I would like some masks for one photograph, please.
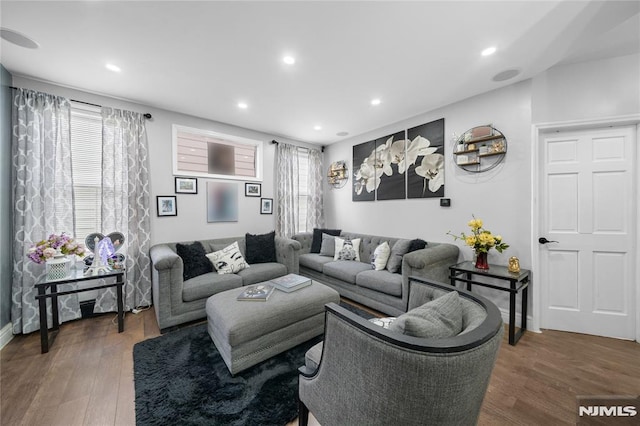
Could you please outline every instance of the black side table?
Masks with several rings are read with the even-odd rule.
[[[466,290],[471,291],[473,285],[509,292],[510,296],[509,317],[509,345],[515,345],[526,330],[527,320],[528,291],[530,271],[523,269],[518,273],[509,272],[507,267],[490,264],[488,270],[479,269],[475,268],[475,263],[466,261],[450,267],[450,284],[455,287],[458,280],[466,283]],[[517,294],[522,290],[521,305],[521,323],[519,331],[515,333],[516,301]],[[494,279],[508,281],[509,285],[508,287],[498,285],[486,282],[489,279]]]
[[[73,270],[70,276],[59,280],[47,280],[46,275],[40,279],[35,286],[38,292],[36,298],[39,303],[40,328],[41,344],[41,353],[47,353],[59,330],[59,314],[58,297],[82,292],[112,287],[116,287],[117,293],[118,325],[118,332],[121,333],[124,329],[124,310],[123,301],[124,269],[118,269],[102,275],[91,276],[85,277],[82,270]],[[57,286],[63,284],[77,283],[91,280],[115,278],[115,281],[91,287],[86,288],[62,291],[58,291]],[[47,319],[46,304],[46,299],[51,299],[52,305],[52,332],[51,336],[49,335]]]

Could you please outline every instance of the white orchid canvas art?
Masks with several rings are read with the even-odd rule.
[[[358,145],[353,146],[353,157],[354,171],[352,200],[357,201],[389,200],[395,199],[444,197],[444,118],[414,128]]]
[[[375,191],[379,182],[376,178],[375,163],[375,141],[371,141],[353,146],[353,160],[354,168],[352,201],[375,201]]]
[[[406,141],[405,138],[405,130],[376,140],[375,161],[376,159],[376,180],[377,184],[376,193],[376,200],[406,199],[406,175],[404,166]]]
[[[444,197],[444,119],[440,119],[407,130],[408,146],[406,155],[407,163],[407,198],[423,198]]]

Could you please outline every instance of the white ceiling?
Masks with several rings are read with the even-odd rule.
[[[14,76],[23,76],[244,127],[309,143],[329,144],[345,138],[335,135],[342,131],[354,136],[505,85],[531,77],[559,63],[622,55],[640,51],[640,1],[509,1],[335,2],[323,1],[253,2],[105,1],[4,1],[0,1],[1,27],[25,34],[40,44],[39,49],[26,49],[1,40],[1,62]],[[520,75],[504,82],[491,81],[493,76],[508,69],[519,69]],[[494,56],[482,57],[480,51],[491,45],[498,47]],[[297,59],[293,67],[283,63],[282,57],[288,53]],[[123,69],[117,74],[104,68],[108,61]],[[242,100],[250,106],[243,111],[236,106]],[[380,97],[381,104],[373,107],[369,101]]]

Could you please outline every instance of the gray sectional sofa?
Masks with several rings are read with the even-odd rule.
[[[215,293],[268,280],[291,273],[298,273],[298,259],[300,244],[293,240],[275,236],[276,262],[250,264],[250,267],[233,274],[219,274],[215,271],[203,274],[187,280],[183,280],[184,266],[182,258],[177,254],[176,243],[165,243],[154,245],[150,250],[152,266],[152,283],[153,303],[159,327],[163,332],[167,328],[206,317],[205,306],[206,300]],[[221,250],[237,240],[241,254],[246,257],[245,237],[199,240],[207,253]],[[191,244],[193,241],[180,244]]]
[[[386,241],[392,249],[401,238],[376,236],[342,231],[340,238],[361,239],[359,250],[360,261],[334,260],[332,257],[310,252],[313,238],[313,233],[298,233],[291,238],[300,243],[301,247],[299,254],[300,274],[312,278],[337,290],[342,296],[392,316],[398,316],[407,311],[409,298],[409,276],[420,277],[439,282],[448,282],[449,267],[458,261],[459,248],[455,244],[428,242],[425,248],[407,253],[402,256],[402,266],[399,272],[393,273],[387,270],[374,270],[370,262],[371,257],[377,247]]]

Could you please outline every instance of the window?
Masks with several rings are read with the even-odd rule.
[[[247,180],[262,180],[261,158],[262,154],[262,142],[214,132],[181,126],[173,125],[173,170],[175,175],[195,176],[224,179]]]
[[[102,200],[101,185],[102,175],[101,171],[102,163],[102,120],[100,108],[72,102],[70,124],[70,135],[72,151],[72,165],[76,223],[74,233],[76,240],[83,243],[87,235],[99,231],[101,227],[101,206]]]

